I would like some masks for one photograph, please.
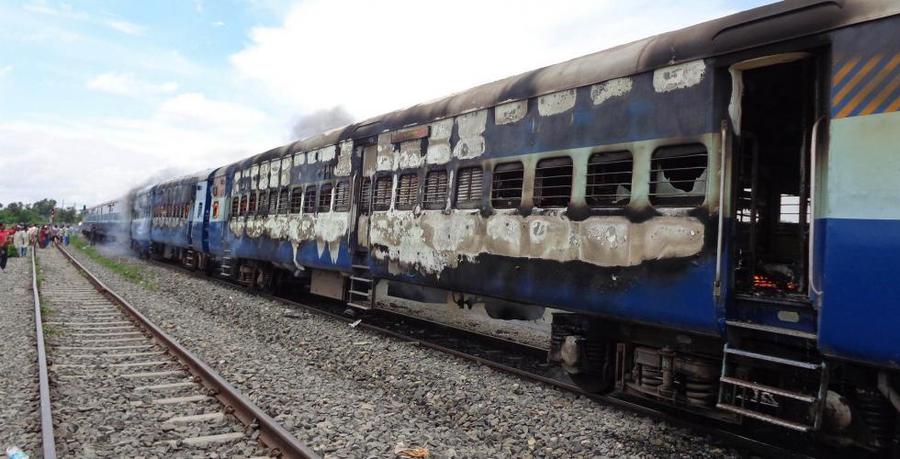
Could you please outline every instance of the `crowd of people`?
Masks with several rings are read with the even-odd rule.
[[[16,250],[16,254],[20,257],[25,257],[29,247],[45,248],[53,243],[67,245],[74,230],[70,225],[43,225],[39,227],[35,225],[14,225],[8,228],[0,222],[0,271],[4,271],[7,263],[9,246],[12,245]]]

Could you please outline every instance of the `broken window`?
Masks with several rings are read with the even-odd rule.
[[[259,194],[256,215],[264,216],[268,214],[269,206],[269,191],[260,191]]]
[[[481,166],[477,166],[459,169],[456,184],[456,207],[462,209],[478,207],[481,201],[482,190],[483,186],[483,170]]]
[[[274,215],[278,213],[278,199],[279,195],[277,190],[273,189],[267,193],[269,201],[268,212],[269,215]]]
[[[569,203],[572,189],[573,164],[570,157],[556,157],[542,160],[538,162],[535,171],[534,205],[541,208],[560,207],[567,207]]]
[[[705,147],[700,144],[692,144],[659,148],[652,155],[649,198],[652,205],[656,206],[693,207],[702,204],[706,195],[708,161]]]
[[[251,192],[249,196],[248,206],[247,213],[249,215],[255,215],[257,210],[257,192]]]
[[[282,187],[279,192],[278,205],[277,210],[278,214],[287,214],[290,208],[289,193],[289,188],[285,187]]]
[[[427,175],[424,189],[423,204],[423,208],[433,210],[444,209],[446,205],[448,190],[448,174],[446,170],[432,170]]]
[[[594,154],[589,158],[587,172],[587,188],[585,197],[587,204],[593,207],[622,207],[628,204],[631,192],[633,161],[631,153],[627,151],[607,152]]]
[[[339,212],[345,212],[350,210],[351,201],[350,198],[350,185],[348,180],[342,180],[337,183],[335,190],[334,207],[334,211]]]
[[[298,186],[291,189],[290,200],[290,208],[289,212],[293,214],[297,214],[301,212],[302,208],[302,204],[303,194],[302,187]]]
[[[375,184],[373,204],[373,209],[376,211],[384,211],[389,209],[390,205],[392,190],[392,177],[388,175],[377,177]]]
[[[304,197],[304,201],[303,208],[304,213],[314,214],[316,210],[317,201],[316,200],[317,193],[316,186],[312,185],[307,186]]]
[[[364,214],[368,214],[370,210],[371,201],[372,193],[372,184],[370,178],[363,178],[361,182],[359,204],[359,208],[360,212]]]
[[[521,162],[512,162],[497,165],[494,169],[491,198],[491,203],[494,208],[516,208],[520,206],[522,193],[524,173],[524,169]]]
[[[419,185],[418,176],[415,172],[408,174],[404,174],[399,177],[396,206],[397,210],[410,210],[414,208],[417,202],[418,186]]]
[[[323,184],[320,189],[319,195],[318,210],[320,212],[329,212],[331,207],[331,202],[333,187],[333,185],[329,184]]]

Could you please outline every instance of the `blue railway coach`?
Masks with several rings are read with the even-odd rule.
[[[900,409],[900,276],[895,266],[900,256],[900,88],[900,2],[804,0],[770,5],[543,68],[304,139],[211,171],[134,190],[126,200],[134,247],[259,288],[296,285],[363,309],[374,307],[374,286],[385,282],[427,296],[439,291],[461,306],[481,302],[492,317],[510,320],[552,316],[548,356],[587,389],[619,391],[728,421],[772,424],[828,440],[885,450],[900,442],[897,414]]]

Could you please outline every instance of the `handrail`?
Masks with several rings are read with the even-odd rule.
[[[53,428],[52,411],[50,396],[48,371],[41,311],[41,305],[36,264],[36,246],[31,246],[32,284],[34,303],[34,310],[35,332],[37,347],[37,358],[39,377],[39,389],[42,445],[42,454],[45,459],[56,459],[55,437]]]
[[[728,121],[723,119],[721,123],[721,154],[719,168],[719,205],[717,245],[716,258],[716,266],[714,286],[714,296],[718,297],[721,296],[722,256],[722,252],[724,244],[724,224],[725,202],[725,189],[726,175],[725,171],[726,157],[728,148],[729,136]]]
[[[821,122],[825,119],[825,115],[816,120],[811,129],[810,154],[810,179],[809,210],[810,214],[809,225],[808,258],[808,276],[809,294],[821,295],[822,291],[816,288],[815,279],[816,279],[815,262],[815,234],[817,173],[818,130]]]

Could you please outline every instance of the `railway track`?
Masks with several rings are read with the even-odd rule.
[[[587,392],[572,383],[558,367],[547,363],[545,350],[496,337],[473,332],[385,310],[375,310],[360,312],[353,317],[342,314],[347,307],[341,302],[310,296],[299,298],[260,292],[255,292],[262,296],[290,307],[319,314],[346,323],[360,321],[357,327],[429,348],[487,366],[532,381],[548,385],[589,398],[597,402],[617,407],[709,435],[721,443],[753,455],[799,458],[816,457],[842,457],[842,450],[824,451],[810,447],[810,442],[793,434],[777,431],[773,434],[750,432],[743,426],[734,426],[618,394],[599,395]],[[151,264],[181,272],[199,278],[207,279],[234,289],[246,288],[229,280],[190,270],[174,263],[150,260]]]
[[[311,458],[318,456],[241,394],[210,367],[177,342],[89,272],[63,249],[39,251],[40,275],[33,257],[32,262],[38,356],[43,453],[45,458],[60,456],[205,456],[216,454],[221,456]]]

